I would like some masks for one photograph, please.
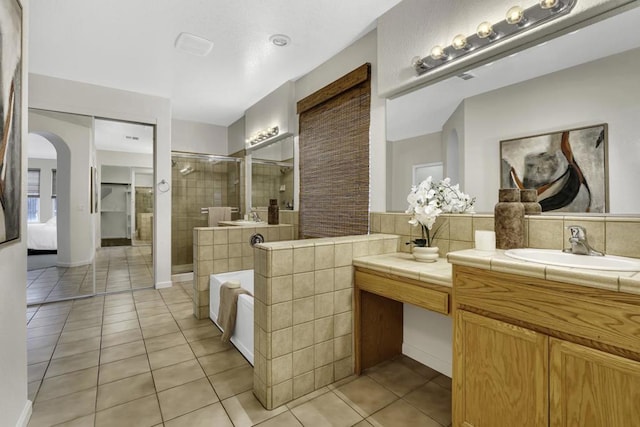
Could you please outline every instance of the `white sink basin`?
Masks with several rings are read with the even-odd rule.
[[[632,258],[619,257],[606,255],[604,256],[597,256],[577,255],[556,250],[544,249],[526,249],[513,249],[505,251],[505,255],[512,258],[531,262],[564,267],[572,267],[596,270],[617,271],[640,271],[640,261]]]

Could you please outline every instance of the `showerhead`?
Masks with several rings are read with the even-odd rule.
[[[184,176],[186,176],[194,172],[194,168],[189,165],[181,169],[180,168],[180,173]]]
[[[175,167],[177,165],[177,161],[175,160],[171,160],[172,167]]]

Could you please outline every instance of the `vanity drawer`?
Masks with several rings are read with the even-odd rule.
[[[357,289],[375,294],[398,301],[412,304],[441,314],[450,315],[449,293],[445,291],[441,291],[434,289],[435,285],[432,287],[426,287],[410,279],[404,279],[400,280],[388,275],[374,274],[368,272],[356,270],[355,275],[355,283]]]
[[[552,336],[575,341],[571,337],[591,342],[599,343],[596,347],[605,349],[609,346],[634,352],[636,359],[640,353],[640,319],[637,314],[640,310],[640,297],[633,295],[576,285],[562,283],[533,278],[466,267],[454,266],[454,299],[456,307],[528,327]]]

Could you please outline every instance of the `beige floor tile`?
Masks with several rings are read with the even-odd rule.
[[[411,369],[415,371],[428,380],[431,380],[442,374],[425,365],[409,357],[404,355],[400,355],[396,360],[400,362]]]
[[[67,321],[64,326],[63,331],[65,332],[83,329],[85,329],[89,327],[93,327],[98,326],[102,324],[102,316],[100,313],[93,315],[89,318],[83,319],[75,319]]]
[[[452,412],[451,391],[444,388],[433,382],[430,382],[406,395],[404,398],[407,402],[441,424],[446,426],[450,424],[452,420]]]
[[[156,395],[154,394],[149,396],[107,409],[96,413],[95,427],[122,427],[126,426],[145,427],[153,426],[162,423],[158,401]]]
[[[195,358],[195,357],[188,344],[181,345],[158,351],[149,353],[148,354],[151,369],[154,370],[167,366]]]
[[[27,327],[32,328],[45,326],[58,324],[62,323],[63,325],[67,319],[67,314],[58,314],[60,315],[50,316],[44,317],[36,316],[28,323]]]
[[[353,426],[354,427],[368,427],[373,425],[366,420],[363,420]]]
[[[292,409],[318,397],[330,391],[330,387],[326,386],[312,392],[302,396],[286,404],[287,408],[291,410]]]
[[[298,420],[300,420],[304,426],[313,427],[327,425],[338,427],[345,426],[343,427],[351,426],[363,419],[363,418],[336,395],[332,392],[328,392],[299,406],[291,410]]]
[[[379,384],[367,376],[361,376],[361,377],[338,388],[333,391],[363,417],[367,417],[382,408],[388,405],[399,398],[396,395]]]
[[[135,312],[136,308],[134,304],[128,304],[124,305],[105,307],[104,309],[104,313],[105,317],[108,316],[115,315],[120,313]],[[137,313],[136,316],[137,318]]]
[[[169,313],[165,313],[146,317],[140,317],[140,324],[143,328],[163,323],[168,322],[174,322],[173,316]]]
[[[97,350],[57,359],[51,361],[46,373],[45,378],[47,378],[68,373],[93,367],[98,365],[99,357],[99,351]]]
[[[133,320],[128,320],[105,325],[102,328],[102,335],[107,335],[128,330],[138,329],[140,327],[139,323],[137,319]]]
[[[174,332],[168,334],[157,336],[151,338],[145,339],[145,345],[148,352],[153,352],[183,344],[186,344],[187,342],[181,332]]]
[[[231,369],[243,366],[250,366],[244,357],[234,348],[229,350],[198,358],[198,360],[202,366],[205,372],[209,376],[214,375]]]
[[[27,366],[28,376],[28,382],[33,382],[42,380],[49,364],[49,361],[33,364]]]
[[[58,325],[53,325],[35,328],[27,328],[27,338],[29,339],[44,336],[58,334],[62,331],[63,324],[56,324]]]
[[[96,326],[92,327],[68,332],[63,332],[60,337],[59,343],[68,343],[72,342],[100,336],[102,329],[100,326]]]
[[[147,372],[150,372],[150,367],[148,361],[147,354],[142,355],[106,364],[100,365],[99,369],[99,384],[103,384],[129,377]]]
[[[50,426],[78,418],[93,413],[95,409],[96,395],[96,388],[86,390],[34,404],[33,411],[28,427]]]
[[[29,400],[34,401],[36,397],[36,395],[39,390],[41,383],[41,381],[35,381],[33,382],[28,382],[27,387],[27,396]]]
[[[66,422],[57,425],[54,427],[94,427],[95,419],[95,413],[85,416]]]
[[[384,362],[364,372],[374,380],[401,397],[420,386],[426,383],[427,379],[413,370],[401,363],[396,361]]]
[[[195,355],[199,357],[227,350],[234,348],[231,343],[225,343],[221,341],[220,337],[215,337],[213,338],[209,338],[197,341],[193,341],[189,343]]]
[[[209,377],[218,396],[221,400],[253,389],[253,377],[254,371],[252,366],[241,366]]]
[[[183,333],[188,342],[191,342],[219,336],[221,335],[220,330],[212,324],[206,326],[185,330],[184,329]]]
[[[248,391],[222,401],[224,408],[231,419],[235,427],[245,427],[252,426],[266,420],[274,417],[286,411],[286,406],[282,406],[270,411],[266,410],[255,397],[252,391]]]
[[[109,315],[105,314],[103,320],[103,324],[105,325],[118,322],[137,319],[137,314],[134,309],[132,311],[110,314]]]
[[[109,347],[135,341],[142,339],[142,333],[140,329],[133,329],[122,332],[106,335],[102,337],[102,348]]]
[[[104,364],[141,355],[146,354],[146,349],[143,340],[139,340],[128,343],[101,349],[100,364]]]
[[[367,419],[371,424],[377,427],[442,427],[436,421],[424,414],[407,403],[403,400],[397,400],[397,401],[377,412]]]
[[[193,316],[186,318],[177,321],[177,322],[181,330],[191,329],[209,325],[213,322],[209,319],[198,319]],[[192,307],[190,311],[193,311]]]
[[[452,388],[452,380],[451,378],[444,375],[439,375],[439,376],[433,379],[432,381],[437,384],[449,390],[453,389]]]
[[[162,303],[158,303],[158,305],[154,307],[144,308],[137,308],[137,311],[139,318],[156,316],[163,314],[170,314],[169,310],[168,310],[163,302]]]
[[[283,413],[257,425],[263,427],[301,427],[302,425],[289,410]]]
[[[201,379],[172,388],[158,393],[158,398],[164,420],[169,420],[212,404],[218,402],[219,400],[207,378],[201,378]]]
[[[151,373],[145,373],[126,378],[98,386],[98,393],[96,409],[99,411],[143,397],[155,393],[153,379]]]
[[[156,390],[160,391],[184,384],[205,377],[205,374],[197,360],[193,359],[188,361],[172,365],[152,371],[155,383]]]
[[[55,342],[54,344],[33,349],[28,349],[27,356],[27,361],[28,365],[44,362],[48,362],[50,360],[55,348]]]
[[[213,426],[218,427],[233,427],[233,425],[221,403],[216,403],[203,408],[202,408],[179,417],[165,422],[165,427],[209,427]]]
[[[44,347],[53,346],[57,343],[59,336],[57,335],[45,335],[47,336],[38,337],[27,340],[27,349],[30,350],[39,348]]]
[[[52,359],[59,359],[59,358],[71,356],[99,349],[100,347],[100,337],[95,337],[93,338],[89,338],[68,343],[62,343],[57,345],[54,353]]]
[[[37,402],[48,400],[83,390],[92,388],[97,386],[98,372],[98,368],[95,367],[78,371],[46,379],[41,384],[37,397]]]
[[[145,339],[149,339],[155,337],[177,332],[180,332],[179,328],[177,324],[174,320],[168,322],[164,322],[157,324],[155,324],[142,328],[143,335]]]

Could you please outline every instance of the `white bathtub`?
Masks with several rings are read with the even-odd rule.
[[[230,340],[252,365],[254,364],[254,300],[253,296],[246,295],[239,295],[238,300],[236,323],[234,332]],[[215,324],[221,329],[217,321],[220,299],[220,286],[224,283],[230,280],[236,280],[240,282],[242,288],[246,289],[253,295],[254,289],[254,270],[244,270],[232,272],[210,275],[210,317]]]

